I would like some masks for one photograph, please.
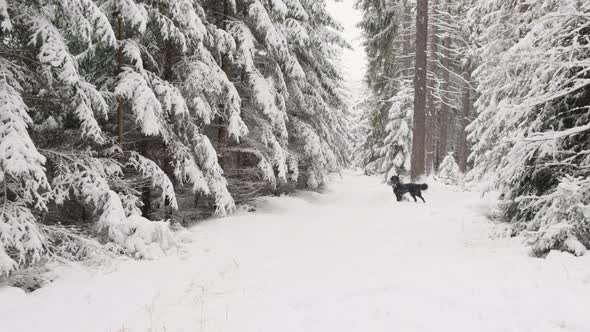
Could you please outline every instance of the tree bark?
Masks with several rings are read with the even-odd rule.
[[[416,25],[416,52],[415,75],[414,111],[413,126],[413,140],[412,147],[411,176],[413,180],[424,175],[425,171],[425,113],[427,89],[427,78],[426,74],[427,64],[427,47],[428,25],[428,0],[417,0]]]
[[[463,75],[464,83],[462,97],[462,111],[460,115],[460,127],[459,158],[459,167],[462,172],[466,172],[467,168],[467,162],[469,155],[470,151],[469,146],[467,139],[466,127],[468,126],[470,117],[471,109],[471,84],[470,86],[471,68],[469,61],[464,70]]]
[[[403,79],[409,79],[411,74],[412,59],[411,40],[412,36],[410,32],[411,32],[412,19],[411,15],[407,1],[404,1],[404,9],[402,25],[403,35],[403,54],[404,58],[402,64],[403,62]]]
[[[426,119],[425,142],[425,170],[427,175],[431,174],[434,166],[435,148],[435,144],[434,139],[436,127],[436,116],[437,114],[434,101],[434,92],[438,67],[437,64],[437,28],[435,23],[430,26],[430,36],[429,40],[430,48],[430,53],[428,65],[428,71],[430,74],[430,79],[428,79],[428,87]],[[431,5],[431,18],[434,17],[434,13],[436,12],[437,0],[432,0]]]
[[[443,101],[439,117],[439,149],[438,153],[439,157],[437,163],[437,170],[442,160],[447,154],[448,148],[448,133],[450,118],[450,109],[449,105],[450,101],[449,95],[450,91],[449,51],[450,45],[450,37],[447,33],[443,40],[443,57],[442,61],[443,71],[443,95],[442,93]]]

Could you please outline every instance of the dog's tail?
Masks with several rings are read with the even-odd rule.
[[[421,190],[426,190],[428,189],[428,185],[425,183],[423,184],[421,184],[420,187]]]

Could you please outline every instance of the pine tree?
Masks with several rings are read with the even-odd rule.
[[[53,175],[55,169],[52,150],[48,145],[47,132],[63,129],[64,137],[75,137],[85,143],[104,144],[107,139],[98,121],[108,114],[107,96],[85,78],[79,64],[99,46],[111,47],[115,44],[114,34],[105,16],[92,1],[78,0],[37,6],[36,2],[30,1],[3,3],[0,9],[3,18],[2,29],[3,38],[1,63],[2,79],[1,85],[4,109],[1,113],[0,183],[5,189],[1,195],[0,219],[2,256],[0,273],[9,273],[19,267],[38,261],[50,246],[50,239],[38,227],[39,214],[48,210],[49,203],[60,198]],[[54,22],[61,24],[71,24],[72,28],[65,35]]]
[[[541,255],[554,248],[570,250],[577,242],[589,247],[590,239],[587,214],[588,200],[587,172],[588,152],[588,65],[584,62],[588,57],[589,33],[587,27],[590,4],[583,2],[506,3],[502,1],[487,1],[474,7],[469,14],[475,31],[479,31],[479,56],[486,59],[474,71],[478,95],[476,121],[469,127],[471,140],[475,143],[471,159],[475,165],[470,177],[479,177],[492,174],[495,187],[503,193],[502,204],[503,218],[514,223],[515,234],[524,231],[530,236],[533,253]],[[502,32],[503,39],[496,38]]]
[[[43,252],[45,239],[39,230],[31,206],[39,210],[45,210],[49,199],[47,191],[50,187],[45,172],[44,165],[47,159],[37,150],[27,130],[33,123],[22,97],[23,88],[19,82],[23,74],[22,69],[2,58],[0,62],[0,117],[0,183],[3,189],[0,193],[0,275],[9,273],[17,268],[19,264],[38,260]],[[11,32],[12,26],[9,17],[3,16],[2,28],[4,32]]]
[[[66,226],[78,224],[113,250],[137,257],[154,257],[177,245],[169,221],[186,222],[198,215],[212,211],[225,216],[235,209],[235,196],[242,201],[267,192],[259,184],[274,186],[300,182],[300,187],[315,188],[326,184],[328,172],[337,171],[349,162],[349,112],[337,61],[338,50],[348,46],[337,31],[341,29],[328,13],[324,2],[306,1],[202,1],[78,0],[44,1],[0,1],[0,26],[3,39],[0,60],[2,109],[0,115],[0,200],[0,275],[35,262],[48,253],[77,260],[79,254],[64,251],[85,247],[93,250],[75,250],[87,254],[101,245],[69,231]],[[256,183],[246,188],[231,182],[239,178]],[[249,175],[242,170],[251,168],[256,172]]]
[[[389,122],[386,128],[387,135],[384,141],[385,145],[383,153],[385,155],[382,170],[387,169],[386,179],[388,179],[393,175],[408,174],[411,169],[410,165],[412,146],[411,148],[412,136],[412,129],[413,111],[411,107],[413,103],[413,92],[409,82],[404,82],[399,92],[390,100],[391,104],[391,108],[389,112]]]
[[[438,174],[438,179],[442,181],[443,183],[451,185],[455,185],[461,182],[462,178],[462,173],[459,166],[456,161],[454,157],[452,152],[445,157],[441,163],[440,168]]]
[[[327,175],[350,163],[351,140],[349,119],[350,111],[348,102],[344,97],[345,92],[343,75],[339,69],[339,60],[337,56],[342,48],[350,47],[338,32],[343,29],[328,13],[325,1],[301,0],[301,8],[308,13],[307,30],[303,33],[299,33],[299,29],[295,28],[291,35],[289,46],[298,62],[301,64],[306,80],[294,80],[293,84],[287,83],[290,97],[288,101],[289,109],[289,120],[293,130],[291,141],[299,155],[299,164],[304,167],[299,173],[308,188],[315,188],[325,185],[328,180]]]
[[[370,1],[358,1],[357,5],[363,12],[364,18],[360,25],[363,32],[365,41],[364,46],[369,58],[367,77],[370,95],[364,105],[363,121],[367,123],[368,129],[366,136],[357,148],[356,157],[360,166],[364,168],[366,173],[371,174],[377,173],[382,174],[392,173],[401,174],[408,171],[409,164],[409,157],[406,153],[406,149],[411,146],[411,138],[407,137],[408,141],[404,142],[399,141],[405,136],[404,130],[413,127],[400,120],[411,113],[413,98],[407,95],[410,77],[413,72],[411,66],[414,55],[412,48],[413,25],[409,23],[411,18],[412,3],[408,1],[392,2]]]
[[[327,172],[336,170],[347,162],[350,137],[345,119],[348,106],[343,98],[342,78],[335,66],[333,54],[338,48],[347,46],[339,35],[327,28],[339,28],[326,11],[325,4],[293,0],[284,2],[238,1],[236,18],[229,23],[229,32],[236,39],[237,51],[235,66],[240,81],[245,81],[249,89],[240,92],[243,96],[249,96],[244,107],[253,111],[246,113],[245,121],[251,129],[251,135],[236,148],[246,161],[254,157],[255,165],[263,180],[269,183],[272,188],[292,182],[299,182],[304,187],[315,188],[325,183]],[[242,187],[251,186],[252,180],[235,179],[236,185]],[[244,169],[239,174],[244,177]],[[256,177],[250,173],[249,179]]]

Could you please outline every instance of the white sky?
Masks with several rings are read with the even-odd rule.
[[[344,26],[346,39],[352,44],[354,49],[350,51],[346,50],[342,57],[345,72],[347,73],[347,86],[355,93],[360,92],[360,85],[364,77],[364,70],[366,62],[366,57],[361,44],[361,33],[356,25],[362,20],[362,14],[354,8],[354,4],[355,0],[338,0],[338,2],[331,0],[328,3],[328,7],[334,18]]]

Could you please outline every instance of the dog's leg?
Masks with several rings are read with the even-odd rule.
[[[423,200],[424,203],[426,203],[424,198],[422,197],[421,193],[418,193],[417,196],[418,197]]]
[[[411,197],[413,198],[416,203],[417,201],[416,197],[414,193],[410,193]]]
[[[399,193],[399,191],[394,188],[393,191],[396,197],[396,199],[398,202],[402,201],[402,197],[403,195]]]
[[[393,192],[395,197],[397,201],[400,201],[400,198],[398,194],[395,189],[395,187],[393,187]]]

